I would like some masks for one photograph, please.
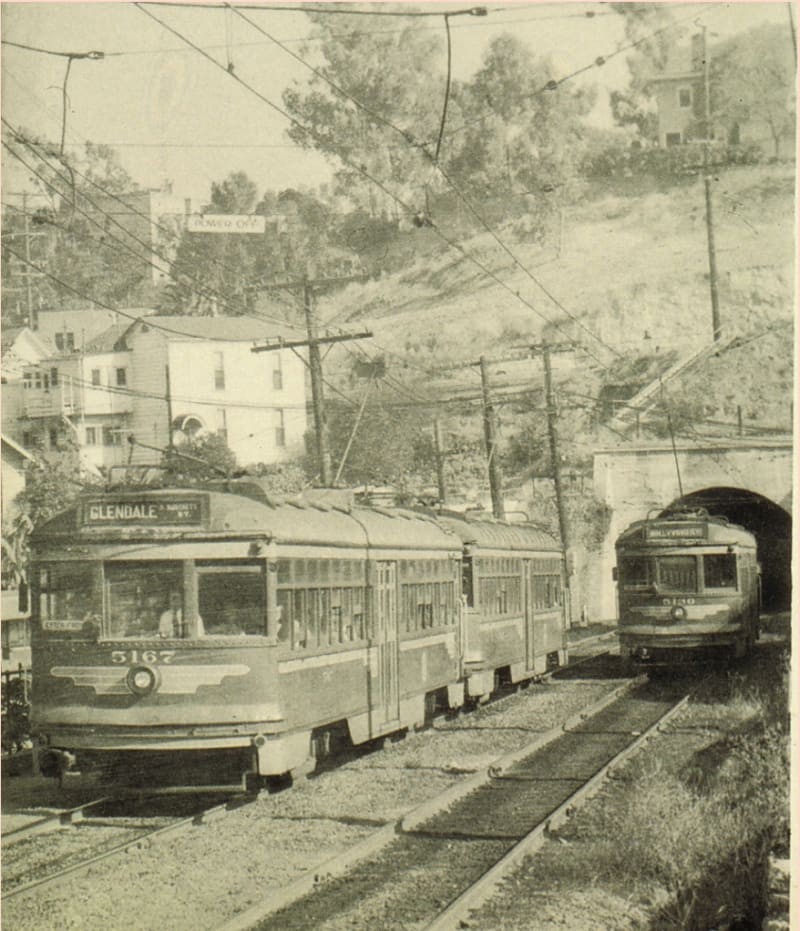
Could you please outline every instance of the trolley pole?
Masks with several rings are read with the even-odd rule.
[[[439,504],[445,506],[447,496],[444,469],[444,461],[443,446],[440,421],[437,417],[433,422],[434,442]]]
[[[721,327],[715,243],[712,194],[711,187],[710,155],[709,148],[712,130],[711,115],[711,105],[710,58],[707,40],[707,27],[702,26],[702,42],[704,73],[704,115],[705,131],[703,164],[705,197],[709,278],[712,315],[713,341],[719,340],[722,332]]]
[[[484,418],[484,428],[490,490],[492,502],[493,514],[497,519],[505,519],[505,514],[502,487],[502,479],[497,456],[496,431],[496,424],[495,415],[488,375],[488,370],[486,357],[482,355],[479,361],[481,375]]]

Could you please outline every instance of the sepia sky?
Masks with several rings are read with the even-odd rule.
[[[2,3],[3,40],[68,52],[103,51],[103,61],[75,60],[70,71],[66,147],[74,149],[87,140],[117,147],[123,165],[141,186],[157,188],[170,179],[175,194],[204,200],[212,183],[234,170],[245,170],[263,191],[330,180],[332,164],[291,144],[285,132],[286,120],[130,3]],[[605,4],[504,2],[488,4],[489,16],[451,18],[454,77],[466,79],[475,71],[490,40],[503,32],[512,32],[539,54],[551,57],[560,76],[614,52],[625,41],[622,20]],[[283,89],[294,79],[305,81],[309,72],[238,17],[221,10],[151,6],[153,12],[225,65],[229,51],[237,74],[280,106]],[[2,108],[5,119],[56,144],[61,136],[61,89],[67,59],[2,45]],[[674,4],[675,16],[691,28],[694,11],[710,33],[725,37],[768,21],[788,26],[786,3]],[[596,84],[601,90],[592,120],[597,125],[610,125],[607,90],[623,86],[627,77],[625,53],[575,79],[576,83]],[[265,29],[299,53],[310,24],[303,13],[259,11],[251,14]],[[6,157],[3,170],[5,190],[30,188],[23,171]],[[443,20],[432,16],[424,25],[440,34],[445,48]],[[468,4],[426,4],[429,9],[464,9]],[[400,29],[402,20],[386,16],[383,29]],[[375,20],[368,20],[364,27],[374,29]]]

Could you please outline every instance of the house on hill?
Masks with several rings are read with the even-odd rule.
[[[24,369],[22,407],[16,428],[23,444],[52,452],[62,449],[69,434],[77,444],[83,464],[100,469],[131,462],[151,462],[158,456],[146,446],[162,449],[200,433],[214,433],[223,437],[241,465],[282,462],[303,450],[306,421],[305,365],[290,349],[257,354],[249,350],[257,342],[291,335],[288,326],[248,317],[199,317],[147,315],[121,329],[116,323],[84,344],[82,351],[55,353]],[[129,445],[129,436],[145,446]]]
[[[794,54],[788,34],[777,26],[766,25],[708,47],[709,73],[706,77],[706,46],[703,34],[693,35],[688,43],[669,47],[664,67],[650,76],[648,84],[656,102],[658,145],[666,147],[710,140],[729,144],[754,146],[770,157],[793,157],[795,149],[794,78],[796,68]],[[706,125],[706,78],[710,88],[710,127]]]

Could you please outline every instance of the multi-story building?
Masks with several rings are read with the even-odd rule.
[[[256,354],[250,351],[256,341],[289,335],[288,327],[244,317],[145,316],[141,317],[122,331],[115,325],[84,345],[82,351],[60,352],[24,368],[21,410],[17,432],[25,446],[55,451],[65,445],[65,435],[74,437],[85,465],[100,468],[131,462],[153,461],[158,456],[150,447],[161,449],[199,433],[215,433],[223,437],[241,465],[280,462],[302,451],[306,426],[305,364],[288,349]]]

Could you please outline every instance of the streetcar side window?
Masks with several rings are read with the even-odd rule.
[[[364,624],[365,616],[364,563],[353,559],[321,560],[280,558],[278,562],[278,589],[276,594],[279,611],[278,641],[296,650],[322,648],[363,640],[365,636]]]
[[[111,639],[170,637],[186,637],[186,629],[183,608],[183,570],[181,565],[174,563],[155,563],[117,564],[109,562],[105,566],[105,577],[107,604],[107,626],[106,635]]]
[[[560,576],[552,575],[534,575],[533,580],[533,590],[534,610],[541,610],[551,609],[560,606],[561,602],[561,580]]]
[[[704,588],[736,588],[737,582],[736,558],[734,554],[707,554],[703,556],[704,570]]]
[[[644,556],[626,556],[620,562],[620,570],[621,582],[625,588],[633,588],[650,585],[653,581],[653,573],[652,560]]]
[[[198,612],[201,616],[205,637],[224,636],[262,636],[266,634],[266,600],[265,567],[260,563],[215,563],[217,564],[197,564],[198,592]]]
[[[658,561],[658,581],[664,588],[675,591],[688,592],[697,592],[697,560],[695,556],[659,556]]]

